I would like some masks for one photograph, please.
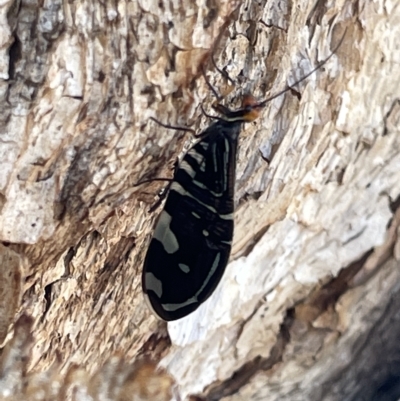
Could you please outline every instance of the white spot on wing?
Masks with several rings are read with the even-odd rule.
[[[188,162],[187,162],[184,160],[180,163],[179,168],[182,169],[192,178],[195,176],[195,172]]]
[[[220,252],[217,254],[209,273],[204,282],[202,286],[196,294],[195,296],[197,299],[197,296],[201,293],[208,283],[214,274],[219,264],[221,253],[220,255]]]
[[[185,264],[181,263],[178,264],[178,265],[181,270],[185,273],[189,273],[190,271],[190,267]]]
[[[224,215],[220,214],[219,216],[221,219],[228,220],[233,220],[234,218],[234,214],[232,213],[231,213]]]
[[[163,309],[166,311],[175,311],[193,303],[197,303],[198,301],[196,297],[191,297],[186,301],[182,303],[178,304],[162,304]]]
[[[161,298],[162,294],[162,284],[161,280],[157,279],[153,273],[146,273],[145,276],[145,286],[147,291],[152,290],[156,294],[158,298]]]
[[[188,152],[188,153],[198,164],[199,165],[203,164],[204,160],[204,156],[202,155],[198,152],[193,149]]]
[[[228,180],[228,175],[229,157],[229,143],[227,139],[225,137],[224,143],[225,147],[224,158],[224,165],[223,163],[224,171],[224,188],[225,192],[227,190]]]
[[[164,210],[161,214],[155,229],[153,238],[157,239],[163,246],[165,251],[170,254],[177,252],[179,249],[179,245],[177,239],[175,235],[170,228],[170,224],[172,217]]]
[[[216,153],[217,144],[215,143],[213,143],[212,154],[213,156],[214,170],[216,172],[218,171],[217,156],[216,158],[217,151]]]
[[[175,311],[193,303],[198,303],[198,295],[202,292],[209,282],[213,276],[219,264],[220,258],[220,253],[218,253],[205,280],[203,284],[197,293],[186,301],[182,303],[176,304],[162,304],[163,309],[167,311]]]
[[[226,220],[233,220],[234,216],[233,213],[229,213],[224,215],[223,214],[219,214],[215,208],[202,202],[197,198],[193,196],[181,186],[178,182],[174,181],[171,186],[171,190],[175,191],[183,196],[187,196],[195,200],[200,204],[219,216],[221,219]]]
[[[208,149],[209,145],[207,142],[201,141],[198,143],[204,150],[207,150]]]
[[[210,192],[213,196],[217,197],[221,197],[223,194],[223,192],[218,192],[218,193],[211,190],[205,185],[202,183],[196,180],[193,180],[193,183],[197,186]],[[224,186],[226,187],[226,180]]]
[[[207,230],[203,230],[203,234],[204,236],[208,236],[209,234],[209,232]]]
[[[204,172],[205,170],[205,163],[204,156],[200,153],[193,149],[189,150],[188,154],[197,162],[200,169],[200,170]]]

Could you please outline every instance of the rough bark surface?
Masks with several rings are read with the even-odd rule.
[[[49,368],[58,359],[61,374],[77,364],[94,373],[118,350],[130,361],[149,356],[167,370],[177,384],[182,397],[197,393],[209,400],[396,400],[400,397],[399,378],[400,282],[399,202],[400,190],[400,5],[396,0],[324,1],[293,0],[247,1],[136,0],[132,1],[0,0],[0,230],[1,292],[10,303],[0,300],[0,343],[17,309],[34,317],[32,353],[28,368],[38,372]],[[233,253],[224,278],[213,296],[192,315],[168,325],[153,318],[143,301],[140,284],[142,263],[158,212],[147,212],[163,185],[157,182],[135,186],[140,180],[170,176],[177,156],[189,143],[187,135],[163,128],[148,119],[152,116],[165,123],[202,129],[209,123],[200,106],[209,111],[213,98],[201,72],[224,94],[230,86],[212,65],[211,58],[236,81],[235,90],[229,94],[224,104],[238,108],[242,94],[250,92],[261,100],[277,92],[315,68],[337,45],[344,34],[343,44],[326,64],[299,85],[269,103],[258,120],[244,127],[240,144],[237,173],[235,231]]]

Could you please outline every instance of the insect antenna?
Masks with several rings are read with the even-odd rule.
[[[158,194],[158,200],[149,208],[148,213],[153,213],[161,204],[166,197],[173,182],[173,179],[165,179],[167,178],[162,179],[158,178],[160,179],[155,178],[157,179],[153,179],[152,181],[166,181],[168,182],[167,186],[162,189]]]
[[[259,102],[257,106],[259,107],[263,107],[269,102],[274,99],[291,90],[300,83],[306,79],[323,66],[328,62],[331,57],[335,54],[342,44],[346,34],[347,29],[346,29],[343,34],[339,42],[328,57],[317,65],[317,66],[308,73],[296,81],[291,85],[288,85],[286,88],[271,96],[261,102]]]
[[[207,85],[215,97],[216,97],[217,101],[219,101],[223,99],[223,96],[219,95],[217,91],[209,81],[206,75],[206,73],[204,69],[204,66],[202,66],[202,74],[204,78]],[[223,75],[223,72],[214,64],[215,68]],[[212,55],[213,64],[214,62],[215,64],[215,62]]]
[[[217,66],[216,62],[214,58],[214,55],[212,54],[211,58],[213,65],[218,72],[227,80],[233,85],[235,85],[235,81],[231,78],[227,72]]]

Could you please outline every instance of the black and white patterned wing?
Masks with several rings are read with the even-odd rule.
[[[202,134],[203,138],[189,150],[177,168],[164,208],[158,220],[145,260],[143,274],[143,289],[152,308],[158,316],[164,320],[176,320],[189,314],[208,298],[219,283],[229,259],[233,234],[235,169],[238,138],[241,124],[221,120],[211,126]]]

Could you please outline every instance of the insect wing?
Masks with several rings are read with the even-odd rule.
[[[157,223],[145,260],[143,274],[143,289],[152,308],[157,315],[164,320],[176,320],[189,314],[208,298],[217,286],[228,262],[233,234],[233,202],[237,145],[240,128],[240,124],[218,121],[204,132],[204,138],[192,147],[184,157],[177,169],[163,210]]]

